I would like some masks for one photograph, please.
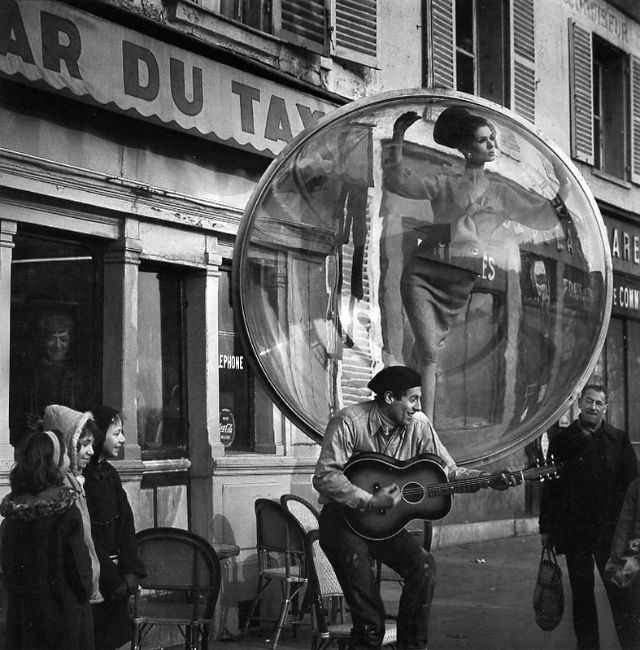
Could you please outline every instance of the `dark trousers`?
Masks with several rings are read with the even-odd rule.
[[[379,560],[403,577],[403,588],[399,604],[397,624],[398,636],[398,648],[412,648],[421,649],[427,647],[429,615],[434,592],[436,571],[433,556],[421,547],[417,540],[404,530],[386,541],[368,541],[354,533],[347,525],[338,504],[327,504],[321,512],[319,530],[320,545],[332,564],[350,609],[353,624],[351,642],[351,649],[379,647],[384,635],[385,623],[385,612],[378,585],[372,566],[372,560]]]
[[[638,635],[637,613],[634,606],[634,589],[630,588],[621,589],[604,578],[604,567],[609,556],[610,542],[608,538],[600,543],[596,549],[582,547],[579,542],[570,545],[566,550],[566,558],[572,595],[574,628],[578,643],[578,650],[599,650],[600,647],[595,595],[594,564],[597,569],[604,584],[609,602],[618,639],[623,650],[638,650],[640,643]]]

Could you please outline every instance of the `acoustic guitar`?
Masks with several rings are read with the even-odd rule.
[[[400,487],[401,499],[393,508],[362,511],[345,507],[343,511],[346,520],[351,529],[359,535],[370,540],[383,540],[394,536],[412,519],[438,520],[450,512],[453,493],[474,491],[478,487],[490,487],[503,481],[503,473],[459,479],[448,481],[440,459],[433,454],[424,454],[407,461],[399,461],[383,454],[372,452],[355,456],[345,466],[344,473],[352,483],[373,494],[388,485],[395,483]],[[518,484],[527,480],[544,480],[558,477],[559,468],[552,464],[505,473],[517,479]]]

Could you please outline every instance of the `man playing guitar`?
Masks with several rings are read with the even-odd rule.
[[[469,479],[468,488],[456,491],[476,491],[484,485],[478,478],[489,474],[477,470],[458,467],[437,434],[428,418],[421,412],[421,375],[406,366],[393,366],[382,369],[367,385],[375,394],[375,399],[359,403],[346,408],[331,419],[327,427],[312,483],[324,505],[320,518],[319,533],[320,545],[332,564],[351,612],[352,626],[350,650],[380,647],[384,636],[385,611],[370,559],[380,560],[403,578],[403,588],[398,610],[397,629],[397,649],[427,650],[429,615],[434,592],[436,571],[434,558],[404,529],[386,539],[369,539],[355,532],[344,517],[344,509],[383,513],[399,504],[402,494],[397,483],[382,485],[372,493],[351,482],[344,471],[349,460],[360,453],[375,452],[399,461],[408,461],[422,454],[434,454],[441,459],[448,479]],[[506,471],[485,484],[499,490],[517,484],[515,476]]]

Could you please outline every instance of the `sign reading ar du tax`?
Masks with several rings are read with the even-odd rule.
[[[44,0],[22,2],[3,0],[0,4],[0,73],[22,82],[31,82],[116,110],[223,143],[271,156],[276,154],[299,132],[311,125],[336,107],[313,96],[210,59],[84,12],[68,5]]]

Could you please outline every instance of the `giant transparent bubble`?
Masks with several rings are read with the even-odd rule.
[[[341,408],[372,396],[366,383],[382,367],[400,363],[417,369],[423,376],[423,403],[450,452],[460,463],[476,463],[504,456],[536,437],[566,410],[574,393],[589,379],[604,340],[611,303],[612,275],[605,230],[593,197],[570,160],[516,117],[480,100],[455,92],[419,90],[380,95],[343,107],[290,143],[263,176],[247,208],[234,257],[235,294],[251,355],[284,412],[317,441],[321,439],[330,416]]]

